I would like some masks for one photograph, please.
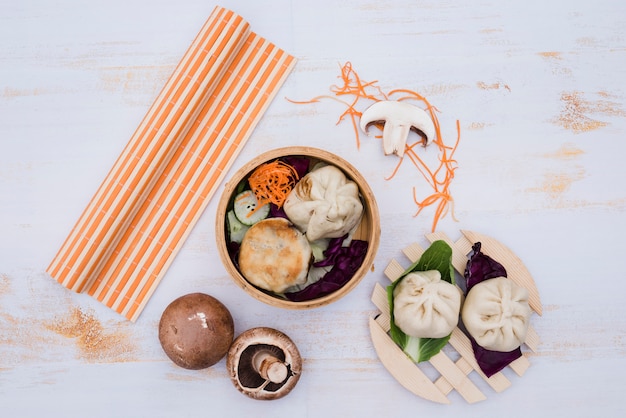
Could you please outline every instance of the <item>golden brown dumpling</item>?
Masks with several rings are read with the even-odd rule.
[[[302,284],[306,281],[312,256],[310,244],[302,232],[295,228],[291,222],[283,218],[268,218],[257,223],[248,230],[242,240],[238,258],[240,271],[249,282],[263,289],[279,293],[290,287]]]

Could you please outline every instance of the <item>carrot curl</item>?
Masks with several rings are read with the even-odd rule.
[[[435,211],[431,231],[435,232],[440,220],[450,211],[454,220],[453,201],[450,188],[457,166],[457,161],[453,158],[459,144],[461,135],[460,122],[456,121],[457,138],[453,145],[448,145],[444,142],[440,124],[437,115],[438,109],[429,102],[426,97],[410,89],[396,89],[386,92],[378,85],[378,81],[369,82],[362,80],[349,61],[341,66],[340,85],[331,85],[330,90],[334,95],[319,96],[307,101],[292,101],[293,103],[302,104],[316,103],[323,99],[330,99],[342,103],[346,108],[337,121],[337,125],[349,117],[354,131],[357,149],[360,149],[360,141],[359,120],[363,111],[358,110],[363,101],[374,102],[383,100],[414,101],[422,104],[434,123],[436,136],[432,142],[438,149],[438,163],[433,167],[428,165],[419,155],[415,149],[416,145],[426,145],[423,139],[411,144],[406,144],[405,155],[412,163],[432,192],[420,200],[417,195],[417,187],[413,187],[413,199],[418,208],[413,217],[417,217],[427,207],[435,205]],[[397,174],[404,160],[403,156],[390,175],[384,179],[390,180]],[[374,125],[382,131],[383,125]]]
[[[256,209],[268,203],[273,203],[280,208],[284,203],[288,195],[295,185],[299,177],[297,172],[294,167],[279,160],[275,160],[261,165],[250,175],[248,182],[252,191],[256,196],[258,203]]]

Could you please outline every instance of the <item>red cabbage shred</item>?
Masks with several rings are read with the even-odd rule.
[[[309,158],[301,156],[288,156],[280,158],[282,161],[294,168],[294,169],[298,175],[298,180],[305,176],[308,173],[309,169],[310,162]]]
[[[318,281],[297,292],[285,293],[285,297],[290,300],[298,302],[315,299],[325,296],[341,288],[351,279],[362,264],[366,256],[368,245],[368,241],[358,240],[352,240],[348,246],[343,247],[342,244],[346,237],[332,239],[324,253],[325,259],[314,264],[315,267],[332,266],[331,270],[327,273]]]

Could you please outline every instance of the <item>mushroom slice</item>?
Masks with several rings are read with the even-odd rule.
[[[360,119],[360,127],[367,135],[369,125],[376,123],[383,123],[383,149],[385,156],[394,153],[402,158],[404,153],[406,144],[410,130],[416,131],[425,137],[426,144],[434,138],[435,134],[435,126],[430,116],[421,108],[406,102],[387,100],[383,100],[375,103],[363,112]]]
[[[226,366],[233,383],[240,392],[254,399],[265,400],[277,399],[289,394],[301,376],[302,359],[296,346],[288,336],[276,329],[265,327],[258,327],[246,331],[237,337],[231,346],[227,355]]]

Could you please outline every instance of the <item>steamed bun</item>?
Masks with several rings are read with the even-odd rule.
[[[492,351],[509,352],[520,346],[525,340],[531,314],[531,309],[528,302],[528,291],[511,280],[505,277],[489,279],[474,285],[468,293],[462,311],[462,320],[468,332],[480,346]]]
[[[441,338],[449,335],[458,323],[461,301],[461,292],[458,287],[441,279],[441,273],[436,270],[409,273],[395,288],[393,293],[394,301],[394,323],[406,334],[413,337],[426,338]]]
[[[351,231],[360,221],[364,209],[359,197],[359,190],[357,184],[347,178],[340,169],[332,165],[327,165],[309,172],[299,181],[289,194],[283,206],[285,212],[288,217],[306,236],[310,242],[325,238],[339,238]]]

